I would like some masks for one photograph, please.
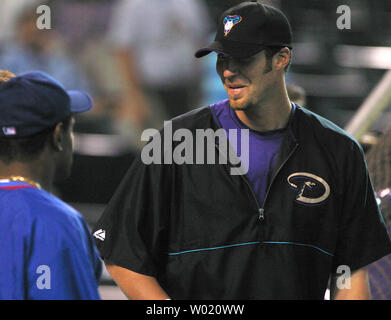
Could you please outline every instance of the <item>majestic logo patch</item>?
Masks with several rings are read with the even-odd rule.
[[[93,235],[93,236],[102,241],[106,240],[105,239],[105,230],[100,229],[96,231]]]
[[[238,15],[233,15],[235,16],[227,16],[225,17],[223,22],[224,24],[224,36],[227,36],[233,27],[237,24],[242,21],[242,17]]]
[[[303,204],[310,205],[316,205],[321,203],[329,197],[330,193],[330,188],[327,182],[323,179],[313,174],[304,172],[299,172],[290,175],[287,180],[290,186],[294,189],[298,191],[296,198],[296,202]]]

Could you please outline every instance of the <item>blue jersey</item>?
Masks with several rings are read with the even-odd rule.
[[[98,286],[102,268],[101,262],[88,227],[79,213],[59,199],[44,190],[40,190],[22,182],[0,182],[0,299],[57,299],[61,300],[70,299],[99,299]]]

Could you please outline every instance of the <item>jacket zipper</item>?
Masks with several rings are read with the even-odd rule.
[[[259,206],[259,203],[251,186],[245,175],[240,175],[240,177],[244,180],[250,191],[253,199],[255,202],[257,208],[258,218],[259,221],[263,221],[265,218],[265,209],[264,209],[268,194],[275,179],[278,174],[287,161],[288,161],[298,146],[297,142],[296,144],[292,150],[281,165],[280,166],[272,178],[272,179],[269,185],[261,208],[260,204]],[[218,144],[215,145],[215,146],[219,152],[220,152]],[[228,157],[227,159],[231,166],[232,165],[229,161]]]
[[[265,205],[269,192],[274,181],[276,177],[282,168],[285,164],[290,158],[297,148],[298,146],[297,142],[296,144],[292,150],[278,169],[275,173],[268,187],[263,203],[261,208],[259,208],[259,220],[264,220],[264,211]]]
[[[253,199],[255,202],[258,213],[260,218],[262,215],[262,221],[263,219],[263,212],[264,210],[260,207],[259,203],[251,186],[248,180],[245,176],[246,175],[240,175],[240,177],[244,180],[250,191]],[[229,160],[229,155],[227,158],[227,163],[231,166],[233,166],[231,162]],[[221,152],[218,144],[215,144],[216,149],[217,147],[218,152]],[[227,138],[227,143],[229,143],[228,139]]]
[[[256,204],[258,212],[258,220],[262,222],[265,218],[265,205],[269,192],[274,181],[276,177],[282,168],[285,164],[290,158],[297,148],[298,144],[296,144],[292,150],[281,165],[280,166],[272,178],[272,179],[269,185],[261,208],[258,201],[253,190],[253,189],[247,179],[244,175],[241,175],[241,178],[244,180],[248,187]]]
[[[244,180],[248,187],[256,204],[257,208],[258,216],[258,220],[263,221],[265,217],[264,213],[266,213],[264,209],[267,197],[272,184],[274,182],[275,178],[278,174],[281,169],[289,159],[297,148],[298,144],[296,143],[294,147],[288,156],[280,166],[272,178],[272,179],[269,185],[263,202],[262,207],[260,205],[250,184],[246,177],[244,175],[240,175],[243,180]],[[215,144],[215,146],[219,152],[220,152],[218,144]],[[218,128],[223,128],[219,125],[217,125]],[[232,164],[229,162],[229,158],[227,158],[228,163]],[[227,137],[227,142],[229,143],[228,139]]]
[[[244,180],[248,187],[256,204],[256,205],[258,212],[258,218],[259,220],[263,220],[264,218],[264,209],[260,207],[258,200],[248,180],[244,175],[240,175],[243,180]]]

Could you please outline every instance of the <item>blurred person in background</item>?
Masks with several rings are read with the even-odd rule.
[[[24,72],[30,70],[42,70],[52,75],[64,84],[67,88],[80,88],[84,90],[91,91],[87,80],[79,65],[73,58],[69,56],[60,36],[54,28],[50,30],[41,30],[37,28],[36,23],[39,16],[36,12],[36,6],[28,6],[26,9],[21,11],[15,23],[15,38],[1,44],[0,59],[0,64],[3,69],[13,70],[13,72],[18,73]]]
[[[124,141],[124,148],[131,152],[139,149],[142,145],[140,139],[140,133],[129,119],[123,120],[121,115],[117,116],[122,94],[126,89],[123,79],[120,75],[121,71],[112,52],[112,48],[107,38],[101,36],[108,32],[112,13],[118,1],[104,0],[76,0],[62,1],[54,0],[53,8],[56,12],[56,30],[60,33],[67,47],[68,51],[82,67],[89,79],[95,79],[91,84],[94,92],[94,107],[93,111],[80,116],[75,128],[76,132],[112,135]],[[150,127],[158,126],[147,118],[145,126]],[[127,130],[121,130],[122,125]],[[163,120],[159,118],[159,125]],[[68,21],[73,21],[72,25]]]
[[[110,0],[52,0],[52,9],[54,21],[54,29],[61,35],[61,39],[67,48],[67,52],[80,67],[89,79],[94,79],[88,83],[92,89],[94,100],[94,108],[90,111],[77,116],[75,127],[75,144],[74,161],[71,176],[61,183],[56,184],[57,190],[63,200],[83,207],[83,214],[88,223],[93,223],[98,212],[96,205],[105,205],[111,197],[116,187],[141,146],[140,136],[128,121],[126,132],[120,130],[115,114],[120,100],[123,84],[117,65],[106,37],[102,36],[107,33],[112,10],[117,2]],[[148,122],[149,128],[155,125]],[[95,185],[92,190],[91,185]]]
[[[134,0],[121,0],[116,3],[111,19],[108,41],[112,46],[120,74],[124,82],[122,98],[117,116],[121,121],[125,130],[129,126],[129,122],[134,126],[144,129],[151,118],[160,115],[167,120],[184,112],[197,105],[200,98],[200,74],[199,65],[189,58],[191,54],[200,44],[209,30],[209,21],[208,14],[202,0],[150,0],[146,1]]]
[[[44,4],[45,1],[41,0],[17,0],[19,1],[11,0],[1,0],[0,3],[0,50],[2,45],[7,41],[12,41],[16,36],[16,29],[15,25],[20,12],[24,11],[28,8],[35,8],[39,5]]]
[[[102,264],[85,221],[78,212],[50,193],[54,182],[66,178],[70,174],[72,163],[74,114],[92,109],[92,102],[89,96],[81,91],[66,91],[60,83],[50,76],[40,71],[36,71],[15,75],[9,72],[0,71],[0,78],[0,243],[0,299],[12,300],[31,299],[36,300],[99,299],[98,284],[102,269]]]

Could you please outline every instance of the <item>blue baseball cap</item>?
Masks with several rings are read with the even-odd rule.
[[[54,126],[67,118],[73,113],[79,113],[87,111],[91,109],[93,105],[91,97],[86,93],[82,91],[71,90],[67,91],[62,84],[51,76],[41,71],[32,71],[17,75],[6,82],[1,83],[0,88],[0,137],[23,137],[30,136],[46,129]]]

